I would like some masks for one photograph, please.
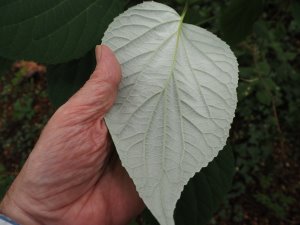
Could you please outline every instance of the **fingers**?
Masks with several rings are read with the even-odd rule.
[[[95,51],[96,55],[96,60],[97,64],[95,70],[88,81],[85,84],[63,107],[73,112],[78,113],[85,117],[91,117],[95,115],[99,118],[99,117],[103,117],[112,106],[115,100],[117,93],[118,86],[121,78],[121,68],[114,54],[108,47],[103,45],[97,46]]]
[[[121,67],[114,54],[107,46],[103,45],[98,45],[95,50],[96,60],[97,63],[95,71],[92,75],[91,78],[99,79],[103,79],[105,75],[106,75],[109,80],[117,85],[119,84],[121,77]]]
[[[103,46],[99,45],[97,45],[95,49],[95,53],[97,66],[99,64],[100,65],[102,49]]]

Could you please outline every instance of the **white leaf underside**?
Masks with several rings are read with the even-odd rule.
[[[122,67],[122,78],[116,103],[105,118],[122,163],[135,183],[138,193],[152,213],[162,225],[174,225],[173,213],[176,203],[185,185],[194,174],[207,165],[218,153],[226,143],[237,102],[236,91],[238,79],[238,65],[235,57],[228,45],[211,33],[206,30],[196,26],[182,23],[182,18],[171,8],[162,4],[153,2],[144,2],[128,10],[119,16],[111,23],[104,36],[102,43],[110,47],[115,53]]]

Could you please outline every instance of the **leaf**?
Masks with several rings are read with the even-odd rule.
[[[48,92],[49,98],[53,105],[57,108],[64,103],[81,87],[82,87],[86,80],[88,80],[94,69],[96,64],[95,59],[94,50],[92,50],[83,57],[79,59],[72,61],[68,63],[55,65],[48,68],[47,76],[48,86]]]
[[[147,206],[162,225],[169,225],[174,224],[173,215],[176,203],[185,185],[191,177],[202,168],[207,166],[224,146],[229,133],[229,129],[233,118],[237,100],[236,91],[238,76],[237,61],[229,47],[213,34],[197,26],[181,23],[184,16],[180,17],[172,8],[155,2],[146,2],[130,9],[116,18],[105,33],[102,43],[109,46],[115,53],[122,66],[123,75],[116,103],[105,118],[122,163],[135,183],[137,190]]]
[[[247,35],[251,33],[254,23],[261,14],[263,9],[263,0],[232,0],[227,8],[225,9],[220,18],[220,29],[223,35],[224,40],[233,45],[243,40]]]
[[[14,59],[22,59],[33,60],[49,64],[66,62],[73,59],[81,57],[94,47],[99,41],[108,24],[112,21],[113,18],[121,12],[123,4],[122,0],[60,0],[29,0],[25,1],[11,0],[2,0],[0,4],[0,56],[5,58]]]
[[[234,173],[234,161],[231,148],[227,146],[219,153],[217,157],[191,179],[185,188],[180,199],[177,204],[174,216],[177,225],[206,225],[209,221],[222,201],[225,195],[230,189]],[[148,209],[143,214],[146,225],[153,225],[158,224]]]
[[[272,101],[272,97],[268,91],[266,90],[259,90],[256,94],[256,96],[258,100],[261,104],[268,105],[270,105]]]

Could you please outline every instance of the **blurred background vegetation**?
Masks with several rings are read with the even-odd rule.
[[[209,224],[258,224],[263,225],[300,224],[300,127],[300,1],[293,0],[214,0],[191,0],[185,22],[198,25],[216,34],[229,43],[239,62],[240,77],[238,89],[238,105],[228,144],[234,151],[236,162],[236,172],[231,190],[219,210]],[[8,188],[32,149],[43,127],[54,111],[53,107],[48,99],[47,89],[46,68],[34,62],[20,61],[15,62],[0,60],[0,199]],[[162,1],[181,12],[185,0],[166,0]],[[128,6],[133,5],[140,1],[130,0]]]

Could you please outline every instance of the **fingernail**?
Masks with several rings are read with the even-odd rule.
[[[99,64],[101,60],[102,50],[102,46],[101,45],[97,45],[95,51],[96,58],[97,64]]]

